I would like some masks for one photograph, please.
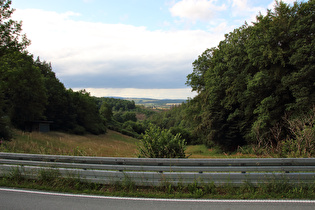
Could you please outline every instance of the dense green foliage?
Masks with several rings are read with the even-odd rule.
[[[183,103],[179,106],[175,106],[170,109],[171,110],[166,110],[155,114],[151,116],[150,121],[152,123],[163,129],[168,129],[174,135],[180,133],[183,138],[185,139],[187,144],[194,144],[202,142],[194,132],[193,127],[193,123],[191,123],[190,117],[188,112],[190,105],[189,103]]]
[[[311,0],[307,2],[295,3],[292,7],[282,2],[278,2],[273,12],[269,9],[266,16],[261,15],[257,16],[257,21],[251,25],[246,24],[226,35],[224,40],[215,48],[207,49],[193,64],[194,68],[192,73],[188,76],[187,84],[199,93],[190,103],[189,111],[195,124],[195,132],[199,134],[206,144],[210,145],[214,142],[229,150],[235,149],[240,145],[251,143],[256,140],[264,141],[272,139],[272,144],[276,144],[278,140],[289,134],[288,130],[283,129],[277,139],[273,138],[271,128],[277,125],[284,126],[283,116],[297,117],[311,109],[315,103],[314,83],[315,79],[314,69],[315,29],[315,1]]]
[[[186,157],[185,153],[186,143],[184,138],[183,140],[181,136],[178,132],[175,136],[168,129],[162,129],[152,124],[148,128],[143,135],[141,141],[140,139],[141,144],[139,146],[139,157],[152,158],[184,158]]]
[[[102,103],[106,103],[111,107],[113,112],[123,111],[127,111],[134,110],[136,108],[135,103],[134,101],[130,101],[116,98],[99,98],[98,101]]]
[[[14,80],[17,80],[20,75],[21,77],[23,73],[20,68],[13,63],[11,57],[19,58],[17,62],[23,63],[22,57],[28,57],[24,52],[25,48],[29,45],[29,41],[27,40],[25,35],[21,35],[21,23],[16,21],[11,20],[10,18],[14,10],[10,8],[11,0],[1,0],[0,3],[0,140],[3,139],[7,140],[11,138],[9,127],[9,122],[10,120],[7,116],[7,112],[13,115],[17,114],[18,110],[18,106],[12,107],[9,111],[6,107],[10,107],[10,101],[7,100],[7,96],[15,94],[11,90]],[[33,67],[28,66],[26,71],[28,71]],[[18,100],[16,96],[13,100]],[[9,78],[10,75],[13,78]],[[23,82],[28,82],[26,81],[20,81]]]
[[[51,65],[45,62],[41,62],[38,57],[35,61],[32,55],[27,52],[26,49],[30,42],[25,35],[21,35],[21,23],[11,20],[10,18],[14,10],[10,8],[11,0],[0,1],[0,83],[0,139],[9,140],[11,136],[9,128],[10,124],[15,127],[24,130],[29,122],[46,120],[53,121],[53,129],[68,131],[73,133],[82,134],[87,132],[95,134],[105,133],[106,129],[104,122],[100,116],[96,100],[84,91],[75,92],[71,90],[67,90],[61,82],[56,78],[55,74],[52,70]]]
[[[108,98],[104,97],[102,98],[96,98],[97,103],[99,107],[99,111],[106,124],[109,129],[117,131],[123,134],[138,138],[139,138],[142,133],[144,133],[146,127],[144,122],[139,122],[137,118],[137,114],[144,112],[144,108],[136,106],[134,101],[130,101],[116,98]]]

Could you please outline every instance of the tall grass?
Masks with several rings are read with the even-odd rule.
[[[0,147],[0,152],[28,153],[33,154],[69,155],[82,156],[119,157],[136,157],[137,148],[136,143],[139,140],[126,136],[122,135],[114,131],[109,130],[107,134],[101,135],[83,135],[85,136],[67,134],[58,132],[40,133],[37,132],[29,133],[16,130],[14,133],[14,137],[12,141],[2,143]]]
[[[57,132],[42,133],[34,132],[32,133],[15,130],[13,140],[9,142],[3,142],[0,146],[0,152],[26,153],[33,154],[67,155],[74,156],[88,156],[111,157],[137,157],[138,153],[137,144],[139,140],[119,133],[114,131],[110,130],[104,135],[76,135]],[[244,155],[239,153],[235,154],[225,154],[218,148],[208,148],[204,145],[188,145],[186,152],[189,158],[205,158],[252,157],[252,155]]]

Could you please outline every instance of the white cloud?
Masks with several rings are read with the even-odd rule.
[[[266,12],[267,8],[259,7],[256,6],[256,7],[251,6],[247,0],[231,0],[233,1],[232,8],[232,15],[235,17],[247,17],[246,20],[249,23],[254,22],[256,21],[256,17],[260,12],[263,14]],[[242,20],[243,24],[245,20]]]
[[[143,27],[136,27],[131,25],[115,24],[96,23],[81,21],[76,21],[72,18],[80,14],[69,12],[60,14],[60,13],[32,9],[18,10],[14,14],[14,18],[18,20],[23,20],[23,29],[32,43],[29,49],[30,52],[52,62],[53,66],[57,66],[56,73],[60,75],[95,74],[113,73],[132,74],[148,74],[157,71],[161,73],[172,70],[175,65],[189,65],[186,67],[191,68],[191,62],[208,47],[216,46],[223,38],[223,34],[212,34],[199,30],[191,31],[187,30],[177,31],[150,31]],[[124,68],[119,69],[119,63],[122,67],[130,65],[128,69]]]
[[[220,6],[213,4],[217,1],[213,0],[183,0],[179,2],[178,2],[171,7],[170,10],[171,14],[178,17],[182,18],[187,19],[194,22],[197,21],[202,21],[209,22],[214,16],[217,11],[222,11],[227,9],[225,4],[219,5]]]

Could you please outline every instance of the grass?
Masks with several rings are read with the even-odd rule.
[[[186,154],[191,158],[257,158],[266,157],[262,155],[258,156],[253,154],[243,154],[239,152],[231,153],[233,154],[228,154],[223,152],[218,148],[212,148],[210,149],[208,148],[204,145],[189,145],[188,147],[187,145]]]
[[[116,157],[137,157],[137,139],[124,135],[114,131],[110,130],[105,134],[101,135],[76,135],[57,132],[41,133],[35,132],[31,133],[15,130],[13,140],[9,142],[4,142],[0,147],[0,152],[26,153],[33,154],[69,155],[82,156]],[[190,158],[211,158],[224,157],[224,155],[215,150],[209,150],[203,145],[191,145],[187,147],[187,154],[190,154]]]
[[[76,135],[57,132],[41,133],[35,132],[31,133],[14,130],[14,139],[9,142],[4,142],[0,147],[0,152],[26,153],[33,154],[67,155],[74,156],[87,156],[110,157],[137,157],[138,155],[137,144],[139,140],[114,131],[110,130],[105,134],[101,135]],[[231,154],[227,154],[215,148],[210,149],[203,145],[187,145],[186,155],[190,158],[246,158],[259,157],[251,154],[244,155],[240,153]]]
[[[194,183],[186,186],[179,184],[176,187],[167,183],[157,187],[140,187],[135,185],[132,181],[128,180],[110,185],[98,184],[85,182],[74,176],[70,176],[65,178],[60,177],[57,169],[45,171],[41,171],[37,180],[24,178],[19,170],[13,170],[10,174],[0,177],[0,186],[26,188],[52,191],[93,194],[111,196],[145,197],[166,198],[192,198],[215,199],[315,199],[315,183],[310,185],[292,185],[285,182],[274,182],[263,184],[257,187],[252,186],[250,183],[245,183],[239,187],[234,187],[229,185],[221,186],[217,186],[213,184]],[[108,133],[99,136],[91,135],[78,136],[58,132],[40,133],[27,133],[20,131],[15,131],[14,139],[10,142],[3,143],[0,147],[0,152],[9,152],[39,154],[70,155],[98,156],[103,157],[137,157],[137,144],[138,140],[121,134],[114,131],[108,130]],[[240,153],[230,154],[224,154],[218,149],[209,149],[202,145],[187,146],[186,155],[190,154],[190,158],[228,158],[259,157],[251,155],[244,155]]]
[[[40,154],[63,155],[88,156],[113,157],[136,157],[137,149],[136,144],[138,140],[121,134],[114,131],[108,130],[107,134],[99,135],[86,135],[82,136],[62,133],[60,132],[38,133],[37,132],[29,133],[19,131],[15,131],[14,138],[12,141],[3,143],[0,147],[0,152],[10,152],[19,153]]]
[[[59,177],[60,173],[57,169],[52,169],[44,171],[40,171],[38,178],[36,180],[32,179],[28,179],[22,176],[18,169],[12,169],[11,173],[0,178],[0,186],[11,187],[28,188],[49,191],[56,191],[60,192],[101,195],[108,196],[131,197],[143,197],[166,198],[185,198],[218,199],[306,199],[315,200],[315,184],[303,184],[293,185],[283,181],[276,181],[259,185],[257,188],[249,183],[245,183],[239,187],[235,187],[230,185],[217,186],[213,183],[207,184],[198,183],[196,182],[185,186],[181,184],[175,186],[165,183],[160,186],[145,187],[137,186],[130,180],[125,180],[121,182],[110,185],[90,183],[70,175],[67,177]]]

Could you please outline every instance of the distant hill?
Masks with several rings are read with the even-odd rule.
[[[114,97],[105,97],[108,98],[114,98],[126,100],[130,101],[134,101],[136,105],[143,105],[146,107],[158,108],[167,109],[171,108],[173,106],[179,105],[187,101],[187,99],[161,99],[143,98],[132,98]]]

